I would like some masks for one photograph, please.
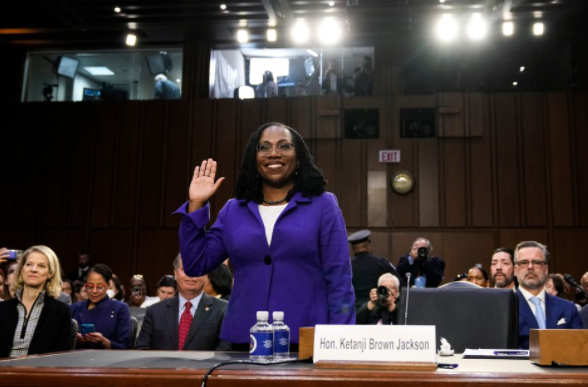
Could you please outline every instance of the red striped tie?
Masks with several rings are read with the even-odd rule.
[[[191,306],[190,300],[185,303],[185,309],[180,319],[179,328],[179,350],[182,350],[184,346],[186,338],[188,334],[193,318],[190,312]]]

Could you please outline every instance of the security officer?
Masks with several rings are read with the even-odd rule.
[[[399,278],[401,284],[404,284],[396,269],[388,260],[371,254],[372,250],[370,241],[371,231],[367,230],[361,230],[349,235],[348,240],[352,247],[355,257],[351,262],[352,266],[353,276],[352,281],[355,292],[356,306],[356,311],[370,299],[370,290],[377,287],[378,278],[385,273],[390,273]]]

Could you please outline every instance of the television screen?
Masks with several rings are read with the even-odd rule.
[[[65,76],[70,78],[74,78],[78,68],[80,61],[75,59],[64,56],[62,56],[59,60],[57,68],[57,73],[60,75]]]
[[[167,53],[161,53],[153,54],[145,57],[149,70],[152,75],[163,74],[167,73],[172,70],[172,62],[170,58]]]
[[[101,91],[96,89],[83,88],[83,101],[90,101],[99,100],[101,95]]]

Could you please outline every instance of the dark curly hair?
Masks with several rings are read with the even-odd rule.
[[[109,281],[112,279],[113,273],[111,269],[107,265],[103,264],[96,264],[90,268],[87,274],[89,275],[90,273],[94,272],[100,275],[104,278],[106,285],[108,285]]]
[[[235,198],[262,203],[263,199],[262,181],[258,174],[256,158],[257,156],[257,148],[262,134],[265,129],[274,126],[282,127],[286,129],[291,133],[299,165],[295,179],[294,186],[287,198],[288,202],[296,192],[300,192],[303,196],[308,197],[317,196],[325,192],[325,187],[327,183],[320,169],[316,166],[308,148],[300,135],[296,130],[281,123],[271,122],[263,125],[256,130],[251,136],[246,148],[235,187]]]

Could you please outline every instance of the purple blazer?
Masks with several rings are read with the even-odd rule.
[[[179,231],[181,252],[185,273],[191,276],[205,275],[221,264],[229,256],[236,276],[221,332],[221,339],[234,343],[249,343],[249,330],[256,322],[256,311],[269,311],[271,316],[272,311],[285,311],[285,323],[291,328],[291,342],[298,343],[299,327],[310,327],[319,324],[355,324],[354,293],[345,222],[335,196],[329,192],[309,199],[297,192],[276,221],[273,233],[271,246],[268,245],[257,202],[231,199],[222,208],[215,223],[209,231],[205,232],[205,225],[210,221],[210,209],[208,205],[187,215],[187,203],[176,212],[184,215]]]

